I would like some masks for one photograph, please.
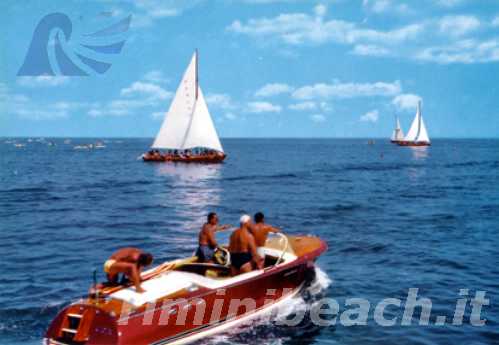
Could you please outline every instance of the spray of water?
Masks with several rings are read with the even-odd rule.
[[[250,339],[252,343],[267,344],[281,344],[294,337],[287,332],[289,326],[283,326],[284,320],[292,315],[299,314],[306,314],[315,302],[324,296],[325,292],[333,282],[326,272],[316,266],[315,271],[315,278],[302,292],[277,309],[273,309],[262,315],[224,333],[216,335],[205,340],[202,344],[210,345],[219,344],[228,344],[232,345],[241,344],[247,344]]]

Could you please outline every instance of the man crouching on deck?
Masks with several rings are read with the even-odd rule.
[[[107,275],[108,281],[112,283],[117,283],[119,274],[122,273],[134,283],[137,292],[142,293],[146,291],[140,286],[141,280],[140,274],[142,268],[151,264],[153,260],[152,255],[144,252],[136,248],[128,247],[130,248],[124,248],[117,251],[104,263],[104,271]]]
[[[199,234],[199,246],[196,252],[197,257],[199,262],[209,263],[213,263],[213,259],[215,251],[217,247],[217,242],[215,238],[215,232],[218,231],[224,230],[230,227],[230,225],[218,226],[218,217],[216,213],[212,212],[207,215],[207,222],[203,226]]]
[[[240,227],[233,232],[230,238],[229,250],[231,258],[231,272],[233,276],[239,274],[249,272],[256,268],[262,268],[263,264],[257,252],[255,240],[253,236],[250,232],[251,222],[251,218],[247,215],[243,215],[240,219]]]

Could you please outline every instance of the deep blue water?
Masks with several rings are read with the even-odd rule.
[[[1,139],[0,144],[0,263],[0,344],[38,344],[48,324],[62,306],[86,292],[92,279],[91,273],[117,248],[132,245],[151,251],[159,261],[189,255],[196,247],[196,234],[208,211],[218,211],[222,222],[235,224],[242,212],[264,211],[268,222],[283,227],[289,234],[316,234],[328,242],[329,250],[317,263],[333,282],[320,294],[337,300],[342,305],[347,297],[367,298],[372,306],[367,326],[317,327],[305,322],[295,329],[259,324],[237,333],[205,342],[311,344],[499,344],[499,140],[437,140],[427,149],[400,148],[378,139],[374,145],[367,145],[367,140],[223,140],[229,159],[222,165],[145,164],[135,158],[147,149],[151,139],[109,139],[104,149],[85,151],[73,150],[74,144],[95,142],[90,139],[73,139],[69,145],[55,138],[56,147],[34,141],[19,149]],[[481,327],[469,325],[469,305],[462,326],[418,326],[416,319],[411,326],[382,327],[373,321],[373,306],[384,297],[405,298],[409,288],[419,288],[419,295],[432,300],[432,324],[436,315],[453,316],[459,289],[484,290],[491,303],[481,311],[487,323]],[[387,314],[402,316],[396,308]]]

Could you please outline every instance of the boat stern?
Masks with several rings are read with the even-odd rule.
[[[86,345],[109,344],[118,344],[117,322],[114,316],[94,305],[77,303],[69,306],[61,311],[51,323],[45,335],[45,345]]]

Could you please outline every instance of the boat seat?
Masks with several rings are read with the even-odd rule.
[[[190,264],[185,264],[177,268],[176,271],[179,271],[193,273],[203,276],[211,278],[222,278],[230,276],[230,268],[225,266],[216,264],[208,263],[188,263]]]

